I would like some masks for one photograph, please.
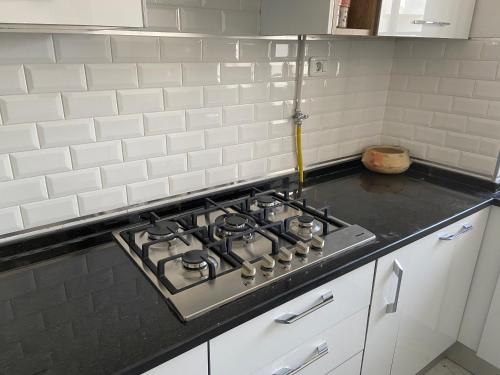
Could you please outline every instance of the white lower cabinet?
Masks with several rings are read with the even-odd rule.
[[[187,352],[182,354],[163,364],[158,366],[147,372],[143,375],[175,375],[179,374],[186,375],[209,375],[208,366],[208,348],[206,343],[205,343]]]
[[[378,260],[362,371],[362,375],[414,375],[454,343],[457,339],[477,257],[488,215],[488,208],[402,248]]]
[[[363,352],[361,352],[356,355],[345,362],[334,370],[325,375],[359,375],[361,367]]]
[[[210,358],[211,374],[222,375],[278,374],[281,369],[285,373],[285,367],[293,370],[303,367],[297,374],[324,374],[338,366],[362,350],[364,343],[364,333],[366,328],[367,312],[370,300],[374,271],[374,262],[362,267],[305,294],[237,327],[210,341]]]
[[[479,357],[485,360],[496,367],[500,369],[500,277],[499,277],[490,307],[485,326],[482,334],[477,353]]]

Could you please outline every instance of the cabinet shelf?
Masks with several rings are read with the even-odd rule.
[[[334,35],[347,36],[369,36],[373,35],[372,30],[368,29],[347,28],[336,28],[334,32]]]

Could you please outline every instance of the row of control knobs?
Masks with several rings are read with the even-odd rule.
[[[310,245],[301,241],[297,242],[294,248],[295,252],[298,256],[307,256],[311,247],[315,250],[321,250],[324,246],[324,239],[319,236],[313,236]],[[257,271],[256,267],[248,261],[244,261],[242,264],[241,271],[242,277],[247,278],[252,278],[256,275]],[[278,262],[286,264],[292,261],[294,254],[292,250],[285,247],[279,249],[278,258]],[[262,257],[260,264],[261,269],[265,271],[271,271],[276,267],[276,262],[274,258],[267,254]]]

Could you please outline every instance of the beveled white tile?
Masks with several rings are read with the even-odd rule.
[[[218,85],[216,86],[208,86],[204,87],[204,94],[205,106],[209,107],[223,105],[235,105],[239,103],[239,85]]]
[[[50,63],[55,62],[54,49],[52,41],[52,36],[49,34],[22,33],[15,34],[8,33],[0,35],[0,64],[11,63]]]
[[[36,128],[34,124],[16,124],[18,125],[6,126],[0,126],[0,154],[6,154],[12,152],[26,151],[38,149],[39,145]]]
[[[214,168],[206,169],[206,182],[207,186],[214,186],[221,185],[226,183],[233,182],[238,180],[238,165],[228,165]]]
[[[269,126],[269,136],[270,138],[274,138],[292,136],[294,132],[294,126],[291,120],[279,120],[275,121],[272,121]]]
[[[295,156],[292,152],[287,154],[280,155],[269,157],[268,160],[268,168],[269,172],[273,172],[287,170],[295,167]]]
[[[479,148],[479,142],[480,142],[479,138],[469,135],[457,133],[447,132],[445,146],[449,148],[464,151],[473,152],[477,153]]]
[[[161,61],[176,62],[197,62],[202,60],[202,43],[201,39],[191,38],[179,38],[163,37],[160,38],[161,56]]]
[[[27,88],[25,76],[23,66],[19,64],[17,65],[11,64],[13,65],[0,65],[0,95],[4,95],[21,94],[27,93]]]
[[[21,212],[24,224],[26,228],[30,228],[43,225],[50,224],[75,218],[79,216],[77,201],[75,196],[71,196],[27,204],[21,206]]]
[[[121,89],[132,88],[138,88],[138,83],[137,68],[136,64],[128,64],[125,63],[121,64],[86,64],[86,72],[89,90]]]
[[[96,138],[92,119],[80,119],[78,120],[68,120],[49,122],[40,122],[37,126],[41,147],[45,148],[87,143],[94,142]]]
[[[268,61],[270,58],[270,54],[271,42],[267,40],[240,40],[239,50],[240,52],[239,60],[242,61],[254,62],[259,61]]]
[[[496,81],[477,81],[475,88],[475,93],[474,93],[476,97],[487,98],[498,100],[500,99],[500,82]]]
[[[157,37],[145,36],[111,36],[111,45],[113,60],[113,62],[155,62],[159,61],[160,55],[159,40]]]
[[[67,119],[78,118],[85,118],[103,116],[109,116],[118,114],[116,95],[114,91],[97,91],[95,92],[82,92],[64,93],[62,96],[65,114]]]
[[[498,157],[500,150],[500,141],[496,139],[487,139],[484,138],[480,139],[479,149],[479,153],[484,155],[487,156],[494,157]]]
[[[239,41],[237,40],[221,38],[210,38],[203,40],[203,60],[209,62],[232,61],[236,62],[239,57]]]
[[[80,169],[116,163],[123,161],[122,149],[120,141],[108,141],[106,142],[100,142],[88,144],[70,146],[70,150],[74,169]]]
[[[228,146],[223,148],[223,163],[227,165],[228,164],[232,164],[244,161],[251,160],[253,157],[253,143],[246,143],[244,144],[240,144],[232,146]]]
[[[155,136],[150,136],[138,138],[134,138],[122,140],[123,151],[124,159],[128,161],[135,160],[150,158],[159,156],[166,155],[166,143],[165,136],[161,135],[157,135]]]
[[[145,135],[153,135],[173,133],[181,132],[186,130],[185,119],[185,110],[178,110],[176,111],[170,111],[144,114],[144,119]]]
[[[436,162],[442,164],[454,166],[457,166],[460,155],[460,151],[445,148],[429,145],[426,156],[427,156],[428,160]]]
[[[253,121],[254,117],[254,106],[250,104],[245,105],[225,106],[223,108],[223,121],[224,125],[232,125],[248,123]]]
[[[49,195],[52,198],[62,197],[88,191],[92,191],[101,189],[101,177],[99,168],[92,168],[48,175],[46,177],[46,182]]]
[[[204,170],[200,171],[197,171],[171,176],[169,178],[170,194],[179,194],[199,190],[205,187],[205,171]]]
[[[205,150],[193,152],[188,153],[188,166],[189,170],[197,170],[209,168],[218,166],[222,164],[222,151],[219,147],[218,149]]]
[[[184,32],[215,34],[220,34],[222,31],[222,14],[220,10],[210,9],[188,8],[181,8],[180,15],[181,31]]]
[[[260,122],[262,123],[257,123],[242,125],[239,126],[239,142],[242,143],[252,142],[267,139],[268,135],[269,123],[267,122]]]
[[[101,117],[95,118],[95,128],[98,141],[139,137],[144,135],[143,119],[142,115],[124,115],[120,116]]]
[[[267,170],[268,166],[267,159],[257,159],[255,160],[241,162],[238,167],[239,171],[238,172],[240,180],[244,180],[254,178],[264,178],[267,174]]]
[[[235,127],[231,127],[227,128],[221,128],[209,129],[205,131],[205,143],[207,148],[219,147],[224,146],[235,144],[238,142],[238,129]]]
[[[207,8],[224,9],[240,9],[240,4],[238,1],[230,0],[202,0],[202,6]]]
[[[439,78],[435,77],[427,77],[409,77],[407,85],[407,89],[410,91],[424,93],[436,93],[439,82]]]
[[[156,179],[143,182],[134,183],[127,186],[128,204],[135,204],[143,202],[147,202],[159,199],[166,198],[169,194],[169,182],[167,178],[160,179]]]
[[[182,63],[183,84],[193,86],[199,85],[205,85],[216,84],[220,83],[220,63]]]
[[[0,182],[8,181],[13,179],[12,169],[11,168],[9,156],[5,154],[6,155],[0,155]]]
[[[203,107],[203,87],[180,87],[178,88],[170,88],[164,89],[164,93],[165,107],[171,109],[198,108]]]
[[[112,188],[78,194],[78,205],[82,216],[106,211],[123,207],[127,205],[127,201],[126,188],[121,186]]]
[[[11,154],[11,160],[13,172],[16,178],[21,178],[45,175],[52,173],[68,171],[72,168],[70,153],[68,147],[62,147],[60,148],[52,148],[48,149],[22,152]]]
[[[284,41],[280,40],[281,41],[273,41],[271,45],[271,59],[275,60],[286,59],[291,59],[297,57],[297,42],[288,41]]]
[[[36,177],[32,178],[22,179],[0,183],[0,208],[11,207],[26,203],[40,201],[48,198],[48,196],[44,177]]]
[[[456,96],[471,97],[474,90],[474,86],[475,82],[472,80],[467,79],[449,78],[441,78],[440,81],[438,90],[440,94],[451,95]]]
[[[204,148],[204,131],[189,131],[191,132],[184,133],[166,134],[168,154],[176,154],[200,150]]]
[[[130,162],[110,165],[101,167],[102,184],[104,188],[125,185],[131,183],[148,180],[146,161],[144,160]]]
[[[150,63],[146,64],[139,64],[137,65],[140,87],[160,87],[181,86],[182,82],[182,74],[181,65],[178,63]]]
[[[470,118],[467,127],[467,133],[484,137],[492,139],[500,139],[500,121],[475,118]]]
[[[414,139],[419,142],[436,145],[439,146],[443,146],[445,142],[446,135],[446,131],[425,127],[416,127],[415,132]]]
[[[26,79],[29,91],[35,93],[42,93],[66,91],[83,91],[87,89],[84,67],[83,64],[37,64],[35,65],[25,65]]]
[[[451,111],[452,106],[453,102],[453,96],[437,95],[427,94],[423,94],[421,97],[420,107],[424,109],[431,110],[447,112]]]
[[[498,66],[498,62],[494,61],[461,61],[459,75],[464,78],[479,79],[490,80],[494,80],[496,76]]]
[[[4,124],[13,124],[40,121],[46,121],[64,119],[63,109],[61,101],[61,96],[58,94],[50,94],[14,95],[0,97],[0,110],[2,119]]]
[[[23,229],[24,227],[21,216],[19,207],[11,207],[4,209],[0,209],[0,235],[15,232]]]
[[[267,121],[278,120],[283,119],[283,102],[270,102],[268,103],[259,103],[255,104],[255,121]]]
[[[467,123],[467,117],[459,115],[440,113],[435,113],[431,126],[437,128],[459,132],[464,132],[465,127]]]
[[[55,34],[53,37],[56,57],[58,62],[65,63],[88,63],[111,62],[112,58],[111,56],[110,37],[106,35],[89,35],[67,34]]]
[[[274,139],[270,140],[266,140],[257,142],[254,145],[254,158],[262,158],[274,155],[280,154],[282,150],[282,143],[281,139]]]
[[[118,109],[120,114],[125,114],[147,112],[155,112],[162,111],[164,107],[163,91],[159,88],[153,88],[151,89],[144,89],[122,90],[117,91]]]
[[[488,102],[484,100],[480,100],[467,98],[455,97],[452,109],[454,113],[460,114],[481,115],[486,115],[488,110]]]
[[[481,54],[481,51],[483,47],[483,43],[481,41],[459,40],[446,40],[446,46],[445,55],[447,58],[456,59],[472,60],[479,59]]]
[[[149,2],[146,8],[146,13],[147,27],[154,30],[157,30],[173,32],[179,32],[180,30],[179,10],[177,7],[173,7],[160,3],[153,3]]]
[[[253,82],[254,78],[254,63],[223,63],[221,66],[221,82],[225,84],[232,83],[248,83]]]
[[[164,157],[153,158],[147,160],[148,172],[150,178],[154,179],[162,177],[167,177],[173,175],[187,172],[187,154],[180,154],[178,155],[172,155]]]
[[[254,78],[255,82],[281,81],[287,79],[287,66],[285,62],[258,62],[254,64]]]
[[[218,107],[213,108],[191,109],[186,111],[186,124],[189,131],[193,130],[208,129],[208,128],[221,127],[222,123],[222,108]]]
[[[241,0],[241,8],[242,10],[246,10],[259,11],[261,7],[261,0]]]
[[[270,83],[256,83],[252,84],[240,84],[240,104],[248,104],[268,101],[270,97]]]
[[[485,41],[481,51],[481,59],[486,60],[496,60],[496,61],[500,60],[500,42],[496,41],[497,40],[493,40],[489,41]],[[480,43],[482,42],[477,42]]]
[[[289,100],[294,99],[296,86],[294,82],[272,82],[271,85],[271,94],[270,98],[272,101]]]

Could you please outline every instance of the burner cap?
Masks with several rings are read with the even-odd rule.
[[[269,195],[262,195],[258,197],[257,198],[257,205],[262,208],[266,208],[273,207],[277,206],[279,203],[276,199]]]
[[[313,225],[314,219],[312,216],[308,215],[303,215],[298,218],[299,225],[305,227],[309,227]]]
[[[218,216],[215,220],[216,233],[219,237],[223,237],[230,236],[236,233],[244,232],[256,226],[255,220],[251,217],[243,214],[237,213],[229,213]]]
[[[198,270],[203,269],[207,267],[207,262],[202,257],[208,258],[208,250],[191,250],[182,254],[182,262],[183,266],[187,269],[194,270]]]
[[[246,223],[248,222],[247,218],[244,217],[236,214],[230,214],[225,218],[224,222],[227,226],[237,228],[235,229],[240,229],[245,227]]]
[[[163,239],[174,236],[174,234],[178,232],[179,226],[176,222],[170,221],[160,221],[157,222],[146,230],[150,239],[154,240]]]

